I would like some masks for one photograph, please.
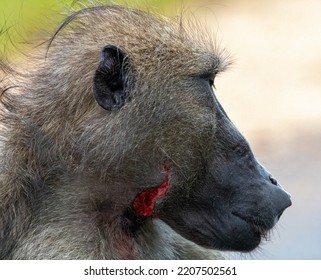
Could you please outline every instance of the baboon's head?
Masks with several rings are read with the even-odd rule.
[[[73,15],[66,20],[53,39],[47,55],[47,65],[40,79],[51,76],[44,84],[54,87],[59,79],[59,95],[51,94],[52,106],[59,106],[59,111],[68,110],[67,118],[60,117],[60,124],[67,128],[63,135],[66,143],[66,132],[73,152],[67,156],[83,175],[99,178],[100,184],[105,185],[110,194],[99,198],[114,204],[124,215],[124,225],[134,235],[147,219],[161,219],[182,236],[202,246],[215,249],[249,251],[258,246],[261,240],[276,223],[285,209],[291,205],[290,197],[272,176],[255,158],[247,142],[230,120],[217,99],[213,85],[216,75],[225,69],[229,62],[201,35],[196,38],[180,25],[139,11],[117,7],[101,7],[86,9]],[[52,116],[46,127],[59,140],[59,131],[53,131],[51,123],[60,116]],[[59,69],[55,72],[51,70],[51,65],[58,65]]]

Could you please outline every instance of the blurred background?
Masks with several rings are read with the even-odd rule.
[[[231,253],[227,256],[234,259],[321,259],[321,89],[321,0],[315,0],[220,0],[209,1],[195,0],[166,1],[156,0],[132,1],[126,0],[127,4],[145,8],[151,8],[155,11],[168,16],[174,16],[185,10],[191,11],[194,18],[198,19],[213,32],[213,38],[231,53],[235,62],[231,69],[219,76],[216,80],[217,96],[230,117],[249,141],[258,159],[265,165],[292,196],[294,205],[285,211],[276,229],[271,234],[270,239],[257,250],[250,254]],[[65,11],[68,6],[82,1],[44,0],[0,0],[0,29],[4,34],[0,38],[0,50],[13,59],[19,56],[11,42],[19,43],[17,47],[27,53],[28,44],[19,45],[21,41],[31,40],[40,34],[34,30],[51,30],[60,19],[58,12]],[[112,1],[119,4],[126,1]]]

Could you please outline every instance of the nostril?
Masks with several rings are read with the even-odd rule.
[[[269,178],[272,184],[277,185],[278,185],[278,183],[276,179],[271,176],[273,175],[270,175]]]

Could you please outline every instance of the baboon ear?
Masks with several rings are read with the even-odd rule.
[[[94,96],[98,104],[105,109],[110,111],[114,111],[120,109],[124,105],[126,96],[124,73],[123,74],[124,66],[125,53],[119,48],[115,46],[111,45],[107,45],[101,50],[100,57],[100,62],[98,67],[95,73],[93,83],[93,88]]]

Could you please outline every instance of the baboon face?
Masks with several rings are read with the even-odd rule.
[[[102,50],[93,83],[94,96],[98,104],[111,116],[119,121],[119,126],[126,127],[130,134],[124,141],[134,141],[133,150],[123,157],[123,164],[119,168],[135,181],[136,186],[128,206],[131,214],[126,217],[135,230],[147,219],[161,219],[182,236],[202,246],[213,249],[249,251],[257,247],[261,240],[276,223],[285,209],[292,204],[289,196],[266,169],[256,160],[247,142],[230,120],[215,96],[213,81],[221,66],[217,55],[186,50],[183,58],[179,58],[181,49],[176,43],[176,54],[171,54],[172,48],[162,50],[153,45],[146,50],[150,59],[147,65],[140,65],[141,61],[146,63],[144,51],[139,51],[142,57],[140,62],[133,50],[127,50],[113,44],[107,45]],[[147,47],[142,40],[142,47]]]

